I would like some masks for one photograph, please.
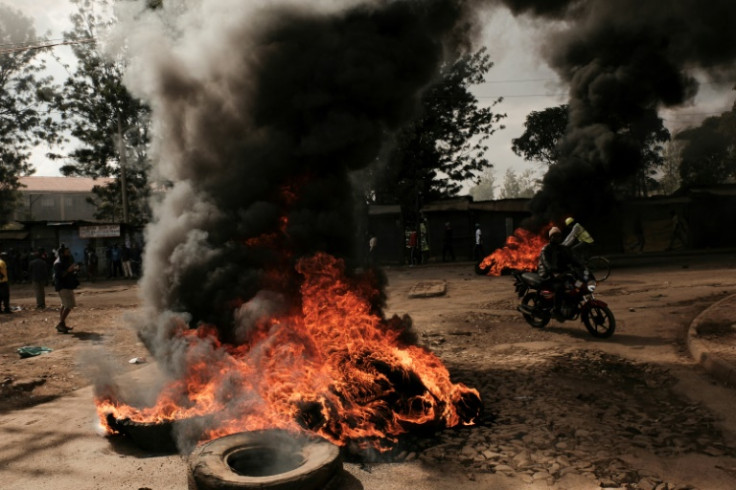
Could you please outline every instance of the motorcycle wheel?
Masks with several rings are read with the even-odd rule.
[[[610,337],[614,333],[616,325],[614,316],[610,309],[604,306],[592,306],[584,310],[582,314],[582,319],[589,333],[595,337],[602,338]]]
[[[535,328],[543,328],[549,323],[550,319],[549,313],[542,317],[538,317],[524,313],[521,313],[528,324]],[[537,292],[528,292],[522,299],[521,304],[532,308],[536,308],[540,301],[539,296]]]

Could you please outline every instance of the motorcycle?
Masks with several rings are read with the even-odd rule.
[[[562,275],[563,286],[559,289],[563,296],[559,304],[559,309],[555,309],[555,289],[551,281],[543,279],[538,273],[532,272],[513,271],[516,292],[521,301],[517,309],[531,326],[537,328],[544,328],[553,317],[561,322],[581,319],[589,333],[595,337],[604,338],[610,337],[614,333],[616,325],[614,316],[606,303],[594,297],[597,282],[591,272],[586,270],[580,273],[569,272]]]

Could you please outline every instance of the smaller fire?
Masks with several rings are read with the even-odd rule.
[[[538,258],[542,249],[547,242],[547,232],[554,225],[550,222],[537,233],[521,228],[517,228],[512,235],[508,237],[503,248],[498,249],[483,259],[478,267],[488,275],[499,276],[505,271],[514,270],[532,271],[537,269]]]

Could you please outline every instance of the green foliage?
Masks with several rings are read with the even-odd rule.
[[[700,126],[680,132],[676,138],[684,143],[681,152],[680,174],[683,186],[702,185],[710,185],[733,181],[736,176],[736,104],[734,109],[719,116],[706,118]]]
[[[97,219],[113,221],[126,221],[132,224],[142,224],[150,217],[146,201],[148,190],[147,177],[150,167],[145,149],[149,140],[149,108],[131,95],[122,82],[126,60],[123,52],[114,56],[101,54],[97,44],[81,42],[72,46],[78,62],[75,70],[64,84],[63,91],[55,100],[56,107],[63,115],[65,127],[78,144],[67,157],[71,161],[60,168],[63,174],[96,178],[111,177],[117,179],[114,185],[95,189],[95,203],[98,207]],[[65,40],[75,40],[102,39],[104,33],[115,21],[108,0],[70,0],[77,5],[77,10],[71,17],[75,29],[65,34]],[[122,180],[127,183],[124,187],[127,198],[127,214],[124,205]]]
[[[496,182],[495,172],[494,172],[493,168],[488,168],[483,172],[476,185],[470,188],[468,192],[475,202],[476,201],[493,200],[495,196]]]
[[[43,61],[38,59],[41,49],[25,49],[30,44],[37,44],[38,40],[31,19],[25,17],[19,12],[0,3],[0,44],[4,47],[0,51],[0,224],[6,222],[14,208],[18,195],[19,177],[32,174],[34,170],[30,161],[31,149],[42,141],[53,143],[58,141],[58,134],[47,104],[53,90],[50,78],[41,76],[44,66]]]
[[[501,190],[500,197],[504,199],[519,198],[531,198],[540,187],[541,182],[536,176],[533,170],[529,169],[525,170],[518,175],[513,169],[509,168],[506,172],[504,178],[503,186]]]
[[[670,135],[660,119],[653,117],[645,118],[623,127],[616,121],[608,122],[626,146],[634,149],[629,158],[619,157],[618,161],[612,161],[610,171],[617,193],[622,197],[645,197],[660,184],[656,180],[658,169],[665,163],[662,154],[664,150],[663,143],[669,140]],[[561,105],[530,113],[526,118],[524,134],[512,140],[512,150],[518,155],[529,161],[538,161],[549,166],[554,165],[566,157],[561,152],[561,144],[566,134],[569,118],[569,105]]]
[[[559,160],[558,144],[565,134],[568,121],[568,105],[561,105],[556,107],[547,108],[542,111],[533,111],[527,117],[525,123],[525,130],[521,137],[512,140],[512,151],[528,161],[538,161],[548,165],[555,164]]]
[[[495,100],[490,107],[480,107],[477,98],[469,91],[469,87],[483,82],[486,74],[493,65],[484,49],[472,54],[463,56],[444,67],[438,80],[426,90],[421,99],[422,109],[420,116],[396,134],[394,144],[385,159],[386,165],[376,181],[375,200],[379,204],[400,203],[407,214],[412,214],[422,202],[458,195],[463,182],[469,180],[478,181],[478,175],[491,166],[485,155],[488,148],[486,144],[489,137],[504,126],[497,126],[506,115],[496,113],[492,110],[502,99]]]

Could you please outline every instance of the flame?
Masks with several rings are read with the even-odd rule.
[[[237,432],[273,428],[316,433],[338,445],[353,443],[363,448],[389,449],[400,435],[415,425],[433,424],[448,427],[473,424],[480,411],[480,397],[477,390],[451,382],[448,370],[432,352],[403,340],[407,325],[399,317],[384,320],[374,305],[378,292],[368,277],[350,278],[345,275],[343,261],[323,253],[297,261],[296,271],[301,279],[298,306],[283,314],[260,318],[251,329],[246,342],[238,346],[221,343],[213,326],[203,326],[193,331],[181,325],[174,336],[186,346],[186,374],[162,389],[154,406],[142,408],[133,407],[119,400],[113,388],[96,393],[95,400],[100,421],[113,433],[107,417],[141,423],[158,423],[206,416],[210,422],[200,442]],[[274,272],[275,281],[284,276]]]
[[[554,225],[550,223],[537,233],[521,228],[517,228],[512,235],[508,237],[503,248],[498,249],[483,259],[479,266],[481,270],[487,271],[487,275],[499,276],[506,270],[513,269],[517,270],[532,271],[537,269],[538,260],[541,250],[548,241],[547,232]]]

